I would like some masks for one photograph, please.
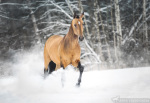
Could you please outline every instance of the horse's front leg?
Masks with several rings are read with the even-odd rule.
[[[61,75],[61,79],[62,87],[64,87],[65,81],[65,73],[64,69],[67,67],[69,63],[66,62],[66,60],[61,60],[63,61],[59,64],[62,64],[59,66],[63,68]]]
[[[75,67],[79,68],[80,75],[79,76],[78,81],[76,85],[76,86],[80,86],[82,76],[83,70],[84,72],[84,67],[82,66],[80,60],[77,65],[77,67],[76,65],[76,61],[74,64],[73,62],[73,66],[75,66]]]

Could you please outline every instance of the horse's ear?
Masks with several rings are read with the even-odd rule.
[[[74,14],[73,18],[76,18],[77,14],[76,16],[76,12],[74,12]]]
[[[85,17],[84,16],[84,12],[83,12],[80,17],[81,18]]]
[[[84,12],[82,12],[82,15],[84,15]]]

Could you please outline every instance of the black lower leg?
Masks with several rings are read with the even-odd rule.
[[[48,69],[49,67],[49,74],[51,74],[54,70],[55,72],[56,65],[52,60],[49,64]]]
[[[44,74],[48,73],[48,69],[44,68]]]
[[[48,75],[48,69],[44,68],[44,77],[45,79]]]
[[[45,67],[44,70],[44,77],[45,79],[48,75],[49,74],[50,74],[55,70],[56,66],[56,65],[52,60],[49,64],[47,70]]]
[[[80,62],[79,61],[78,66],[80,73],[78,81],[77,86],[80,86],[82,76],[83,70],[84,72],[84,67],[82,66]]]

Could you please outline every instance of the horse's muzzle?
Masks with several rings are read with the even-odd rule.
[[[82,37],[81,35],[79,38],[80,41],[83,41],[84,39],[83,35]]]

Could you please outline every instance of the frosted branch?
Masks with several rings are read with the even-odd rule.
[[[129,37],[132,37],[130,36],[134,33],[133,32],[137,26],[137,25],[142,17],[143,16],[142,13],[138,19],[131,28],[131,29],[128,36],[125,36],[127,37],[123,40],[122,44],[123,42],[123,46],[124,45],[126,41],[127,41]]]
[[[99,63],[100,62],[101,62],[98,55],[96,54],[88,44],[85,38],[84,42],[85,44],[95,57]]]
[[[60,9],[62,13],[63,12],[69,19],[73,19],[67,12],[63,10],[60,6],[55,3],[54,3],[51,1],[50,1],[53,5]]]

